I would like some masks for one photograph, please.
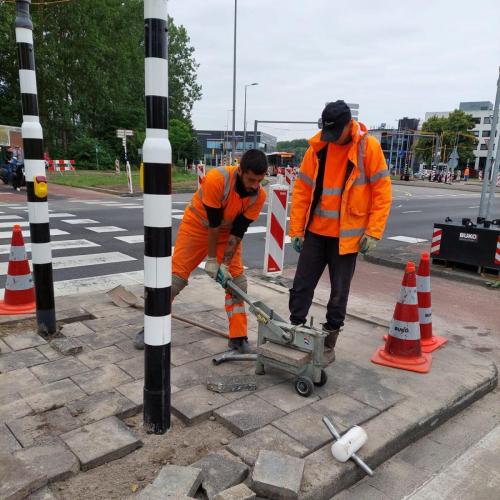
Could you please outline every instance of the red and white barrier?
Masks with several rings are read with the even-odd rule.
[[[205,165],[203,164],[199,164],[196,166],[197,178],[198,183],[198,187],[199,189],[202,184],[205,176]]]
[[[431,245],[431,252],[430,250],[431,255],[439,255],[442,235],[442,229],[434,228]]]
[[[479,181],[482,181],[483,177],[483,172],[481,169],[478,173],[478,177]]]
[[[495,255],[495,263],[496,265],[500,265],[500,236],[498,236],[497,241],[497,243]]]
[[[48,171],[52,171],[51,172],[55,171],[59,172],[70,171],[75,171],[74,162],[74,160],[61,160],[57,159],[59,160],[46,160],[48,164]]]
[[[276,184],[269,187],[268,215],[267,220],[267,227],[264,258],[264,273],[269,276],[273,276],[282,274],[284,261],[287,214],[289,187],[285,185]]]
[[[292,189],[295,181],[295,169],[292,167],[286,167],[285,170],[285,180],[288,186]]]

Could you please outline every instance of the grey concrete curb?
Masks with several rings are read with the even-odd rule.
[[[408,181],[392,180],[392,185],[408,186],[421,187],[425,187],[441,189],[445,189],[462,191],[473,192],[481,192],[481,184],[475,185],[451,185],[440,183],[434,183],[426,181]]]

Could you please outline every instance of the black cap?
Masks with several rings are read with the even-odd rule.
[[[328,103],[322,113],[322,127],[321,140],[327,142],[333,142],[338,140],[341,135],[344,128],[351,120],[352,117],[350,109],[346,103],[342,100],[336,100],[338,101]]]

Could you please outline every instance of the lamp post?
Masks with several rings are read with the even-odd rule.
[[[246,151],[246,127],[247,123],[246,119],[247,99],[247,87],[251,86],[255,86],[259,84],[255,81],[254,83],[248,84],[245,85],[244,107],[244,124],[243,145],[243,151]]]
[[[232,112],[233,110],[232,119],[232,153],[234,157],[236,150],[235,122],[236,100],[236,52],[237,30],[237,0],[235,0],[234,11],[234,36],[233,59],[233,101]]]

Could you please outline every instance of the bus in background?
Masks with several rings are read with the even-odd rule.
[[[269,175],[274,176],[278,175],[278,173],[283,173],[285,172],[280,170],[289,167],[295,167],[295,157],[294,153],[286,152],[275,152],[271,153],[266,153],[267,158],[269,166],[269,170],[268,171]]]

